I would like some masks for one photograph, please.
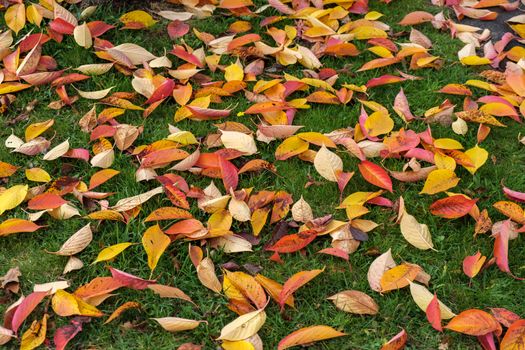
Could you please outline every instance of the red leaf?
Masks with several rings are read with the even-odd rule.
[[[184,22],[183,22],[179,20],[174,20],[167,25],[167,29],[169,37],[173,40],[177,38],[181,37],[188,33],[190,26]]]
[[[31,313],[43,299],[43,298],[47,296],[48,292],[46,291],[44,292],[34,292],[28,295],[21,303],[16,309],[13,315],[11,323],[11,329],[16,333],[24,321]]]
[[[147,104],[151,104],[159,101],[167,97],[171,96],[172,93],[175,87],[175,82],[171,79],[167,79],[159,85],[155,90],[153,93],[145,103]]]
[[[155,284],[157,280],[145,280],[133,275],[114,268],[110,267],[110,271],[114,279],[121,283],[126,287],[137,290],[142,290],[147,288],[151,284]]]
[[[385,75],[371,79],[365,84],[368,89],[379,86],[401,82],[402,82],[408,79],[402,77],[391,75]]]
[[[54,31],[61,34],[72,35],[75,28],[72,24],[68,22],[61,18],[55,18],[54,20],[49,23],[49,27]]]
[[[435,201],[430,207],[430,212],[434,215],[439,216],[444,218],[453,219],[462,217],[468,214],[477,201],[477,199],[469,199],[462,195],[455,195]]]
[[[90,322],[91,318],[87,317],[79,316],[71,319],[71,324],[60,327],[55,332],[53,340],[55,344],[57,350],[64,350],[71,339],[73,339],[82,329],[82,323]]]
[[[278,240],[275,244],[265,250],[273,251],[279,253],[290,253],[298,251],[304,248],[315,239],[317,235],[317,231],[313,230],[307,230],[299,233],[287,235]]]
[[[102,21],[94,21],[87,23],[88,28],[92,37],[95,38],[102,35],[109,30],[115,28],[115,26],[111,25],[108,24]]]
[[[480,336],[477,337],[484,350],[497,350],[494,339],[494,334],[495,333],[491,332],[484,335]],[[501,350],[505,349],[502,346]]]
[[[428,305],[426,309],[426,315],[427,319],[433,328],[438,331],[442,332],[443,330],[441,323],[441,315],[439,302],[435,293],[434,296],[430,303]]]
[[[510,231],[510,226],[511,222],[508,218],[501,226],[500,231],[495,234],[494,249],[493,253],[496,261],[496,264],[501,271],[506,273],[511,274],[511,272],[508,263],[508,246]]]
[[[513,312],[504,308],[491,308],[490,310],[492,314],[496,319],[499,322],[504,326],[508,328],[512,324],[516,321],[522,318]]]
[[[53,81],[51,85],[54,87],[62,85],[65,85],[77,82],[91,78],[90,77],[90,76],[82,74],[76,73],[72,73],[65,76],[58,78]]]
[[[32,198],[28,203],[28,209],[35,210],[40,210],[55,209],[68,202],[63,199],[63,198],[56,194],[50,193],[43,193]]]
[[[228,193],[231,189],[236,190],[238,183],[238,173],[237,169],[231,162],[220,156],[219,157],[219,164],[222,178],[224,186]]]
[[[319,253],[326,254],[338,257],[343,259],[347,261],[349,260],[349,254],[345,251],[341,249],[337,248],[329,247],[331,248],[326,248],[321,250],[316,253]]]
[[[381,167],[369,161],[363,160],[358,166],[360,172],[364,179],[368,182],[374,185],[392,192],[392,182],[387,172]]]
[[[185,50],[183,46],[178,45],[174,45],[173,49],[169,52],[171,53],[179,58],[196,66],[203,69],[203,65],[197,57],[190,53]]]

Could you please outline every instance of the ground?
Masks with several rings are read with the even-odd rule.
[[[230,255],[212,252],[216,264],[232,261],[240,265],[248,263],[260,265],[267,276],[281,282],[298,271],[327,267],[317,280],[296,292],[296,309],[289,309],[282,316],[274,302],[268,306],[268,321],[259,333],[267,349],[274,349],[281,338],[298,328],[316,324],[327,324],[350,335],[314,345],[310,349],[377,349],[404,327],[409,335],[408,349],[473,349],[479,346],[476,339],[451,332],[439,333],[432,329],[406,289],[382,296],[369,290],[365,272],[375,257],[368,252],[391,249],[395,260],[420,264],[432,276],[431,287],[450,308],[456,311],[472,308],[504,307],[525,316],[524,285],[493,267],[471,281],[462,273],[461,264],[464,257],[479,251],[490,257],[494,241],[488,236],[473,238],[473,219],[444,220],[431,215],[428,210],[433,197],[418,195],[422,185],[397,183],[397,192],[403,194],[409,212],[428,225],[433,236],[437,252],[421,251],[409,245],[402,237],[392,211],[375,207],[368,218],[381,224],[347,261],[314,252],[329,246],[329,239],[318,239],[306,249],[306,254],[295,253],[286,257],[283,265],[269,261],[270,254],[257,246],[252,254]],[[139,301],[143,308],[139,311],[129,311],[116,323],[104,326],[100,320],[93,320],[72,342],[72,348],[93,349],[173,349],[185,342],[203,344],[207,350],[216,347],[215,339],[224,325],[237,316],[226,309],[227,300],[201,286],[188,256],[187,243],[179,241],[172,245],[160,261],[154,275],[160,283],[177,286],[191,296],[198,306],[178,300],[160,299],[150,292],[123,290],[103,304],[100,309],[109,313],[126,301]],[[0,275],[12,267],[19,266],[23,274],[21,287],[24,293],[30,293],[33,284],[60,279],[66,259],[44,251],[54,251],[74,232],[86,223],[79,218],[65,221],[47,220],[47,229],[31,234],[14,235],[0,240]],[[525,154],[517,136],[525,131],[521,124],[510,123],[508,128],[495,128],[483,145],[490,153],[490,161],[473,176],[464,169],[458,170],[464,192],[478,196],[480,209],[487,208],[494,218],[504,219],[491,208],[491,204],[503,198],[500,179],[511,188],[525,190]],[[442,70],[417,70],[423,80],[407,81],[402,84],[414,114],[420,115],[427,109],[440,104],[446,97],[435,92],[447,83],[462,83],[477,76],[480,69],[463,67],[455,56],[462,44],[426,24],[417,28],[434,41],[432,53],[446,61]],[[304,196],[318,216],[333,213],[339,197],[336,185],[323,181],[314,168],[295,158],[284,162],[275,162],[279,174],[248,175],[241,178],[241,186],[259,189],[285,189],[293,194],[294,199]],[[0,139],[5,139],[13,132],[19,136],[29,124],[51,118],[56,120],[54,129],[61,138],[68,135],[72,147],[86,147],[89,137],[80,131],[77,120],[92,107],[84,99],[75,104],[73,109],[51,110],[46,105],[57,96],[47,87],[18,94],[16,102],[2,118],[4,124],[21,113],[29,102],[35,99],[39,102],[26,121],[5,125],[0,131]],[[352,103],[347,106],[314,105],[312,109],[299,112],[295,123],[304,125],[304,131],[329,132],[333,129],[356,125],[360,105]],[[96,226],[94,242],[79,256],[86,263],[92,261],[101,248],[124,241],[139,242],[146,226],[140,219],[126,225],[122,223]],[[338,311],[326,297],[347,289],[366,291],[378,302],[381,311],[375,316],[357,316]],[[115,43],[134,42],[157,54],[172,44],[162,25],[148,31],[113,31],[110,40]],[[81,162],[72,162],[72,168],[52,162],[54,168],[39,159],[11,153],[0,145],[0,160],[25,167],[39,166],[56,175],[65,170],[86,180],[96,170]],[[129,166],[129,157],[118,152],[113,168],[122,171],[117,183],[103,185],[102,190],[118,190],[111,201],[148,191],[152,185],[134,182],[134,168]],[[382,12],[394,30],[408,36],[406,29],[395,24],[407,13],[416,10],[438,12],[427,0],[396,0],[388,5],[371,0],[372,9]],[[373,53],[365,53],[354,59],[326,59],[323,63],[329,67],[350,67],[349,72],[340,76],[346,83],[363,84],[371,78],[393,71],[391,67],[354,74],[363,63],[373,58]],[[46,45],[46,53],[54,56],[63,68],[97,62],[96,57],[76,45],[70,37],[60,45]],[[146,144],[166,136],[168,123],[173,123],[174,105],[162,104],[144,124],[144,132],[135,144]],[[137,244],[113,262],[112,266],[143,277],[150,275],[144,251]],[[164,331],[149,318],[172,316],[209,321],[193,331],[174,335]],[[133,91],[129,79],[113,71],[78,85],[82,90],[96,90],[115,85],[115,91]],[[88,266],[67,276],[74,288],[108,272],[103,264]],[[516,275],[525,275],[525,253],[522,236],[510,245],[511,269]],[[215,34],[223,33],[234,18],[216,16],[211,20],[195,20],[190,22],[193,27]],[[390,108],[400,85],[388,85],[371,91],[370,98]],[[115,24],[127,8],[114,9],[103,4],[92,17]],[[209,132],[212,122],[183,121],[176,126],[202,137]],[[241,98],[226,98],[222,107],[234,108],[234,114],[247,108],[247,102]],[[350,191],[375,189],[358,176],[349,183]],[[472,126],[461,142],[469,148],[476,144],[476,128]],[[260,144],[261,158],[274,162],[274,147]],[[145,213],[167,203],[167,199],[153,198],[144,208]],[[138,125],[142,120],[140,113],[127,113],[122,122]],[[433,125],[433,137],[450,136],[451,128]],[[340,152],[347,168],[356,168],[356,159]],[[0,300],[0,313],[15,299],[6,294]],[[387,159],[384,166],[400,170],[401,162]],[[204,187],[210,180],[191,176],[191,182]],[[233,119],[253,126],[250,117],[244,116]],[[9,182],[23,182],[23,173],[18,173]],[[65,320],[53,316],[50,321],[60,326]],[[310,177],[320,183],[304,189]],[[424,130],[426,124],[417,121],[415,129]],[[452,101],[460,106],[463,99],[451,96]],[[297,67],[285,68],[291,73],[299,72]],[[344,219],[344,211],[336,211],[336,216]]]

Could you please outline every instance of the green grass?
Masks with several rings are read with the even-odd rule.
[[[407,184],[394,182],[395,194],[386,196],[393,200],[403,193],[408,211],[428,225],[433,235],[437,252],[418,250],[405,242],[392,218],[396,215],[390,210],[374,207],[366,217],[380,225],[351,257],[349,262],[314,253],[330,245],[329,237],[319,238],[308,247],[306,256],[296,253],[283,256],[283,266],[269,261],[270,254],[258,246],[253,253],[234,254],[212,253],[216,266],[231,260],[241,265],[248,263],[262,265],[264,274],[282,283],[297,271],[326,267],[325,272],[296,293],[296,309],[289,309],[282,315],[273,301],[267,308],[268,319],[259,333],[267,349],[274,349],[280,338],[301,327],[324,323],[347,333],[347,337],[315,344],[311,349],[377,349],[403,327],[409,334],[408,349],[437,349],[441,343],[447,343],[449,349],[472,349],[478,347],[476,339],[451,332],[439,333],[432,329],[406,289],[392,292],[382,296],[370,290],[365,274],[374,258],[364,253],[374,248],[383,252],[391,247],[395,261],[417,262],[432,276],[430,290],[457,313],[468,308],[505,307],[523,316],[525,309],[523,282],[516,281],[492,267],[471,281],[460,271],[463,258],[479,250],[490,257],[493,241],[487,235],[473,239],[474,224],[472,219],[445,220],[431,215],[427,208],[438,196],[418,195],[423,183]],[[108,326],[95,319],[70,343],[72,348],[120,349],[131,348],[172,349],[185,342],[203,344],[207,350],[218,346],[215,340],[223,326],[235,318],[235,314],[226,308],[227,300],[200,285],[188,255],[187,242],[177,241],[168,248],[153,275],[161,283],[177,286],[191,296],[198,307],[184,301],[161,299],[149,291],[120,290],[99,308],[108,314],[126,301],[139,301],[143,309],[129,311]],[[0,240],[0,275],[17,265],[22,270],[21,286],[24,293],[31,293],[33,284],[59,280],[66,258],[46,254],[43,250],[54,251],[73,233],[87,223],[79,217],[60,222],[44,216],[43,223],[49,227],[31,234],[18,234]],[[503,198],[499,181],[514,189],[525,190],[525,153],[517,138],[525,129],[515,122],[508,122],[509,128],[494,129],[482,146],[489,151],[492,158],[473,176],[461,167],[456,170],[461,181],[457,190],[470,191],[480,198],[479,207],[488,209],[493,220],[505,219],[491,208],[492,203]],[[458,62],[456,54],[461,44],[426,24],[417,27],[434,42],[432,53],[445,61],[444,69],[409,72],[424,79],[372,89],[368,98],[382,104],[391,110],[394,98],[402,86],[416,116],[448,97],[434,92],[447,83],[462,83],[477,76],[478,69],[462,67]],[[295,158],[282,162],[275,162],[279,174],[242,174],[239,187],[289,191],[296,200],[303,195],[318,216],[330,214],[344,220],[344,212],[335,210],[339,196],[336,186],[323,180],[311,165]],[[72,147],[88,147],[89,137],[80,131],[77,121],[92,105],[81,99],[74,107],[53,111],[46,105],[58,97],[48,86],[19,93],[16,102],[2,118],[6,121],[20,114],[29,100],[38,99],[39,103],[26,121],[0,129],[0,138],[5,139],[13,132],[20,136],[29,124],[55,117],[56,144],[69,137]],[[139,242],[147,226],[143,222],[144,215],[170,202],[163,196],[156,196],[144,206],[142,215],[128,224],[105,222],[94,225],[94,242],[78,256],[88,265],[103,247],[126,241]],[[347,106],[313,105],[311,109],[298,111],[294,124],[304,125],[303,131],[329,132],[335,129],[356,126],[360,105],[352,102]],[[167,136],[167,123],[172,123],[176,105],[164,102],[145,122],[139,112],[128,111],[118,121],[135,125],[144,124],[144,132],[134,145],[147,144]],[[117,152],[113,168],[121,171],[120,175],[100,187],[100,191],[117,191],[110,199],[111,205],[121,198],[138,194],[153,188],[154,183],[136,183],[130,156]],[[60,176],[63,164],[71,165],[69,176],[81,177],[85,182],[97,170],[80,161],[58,160],[51,162],[12,153],[0,145],[0,160],[23,167],[40,166],[54,177]],[[149,31],[127,31],[113,30],[103,37],[115,43],[134,42],[159,55],[172,44],[165,31],[165,20]],[[338,311],[326,297],[346,289],[357,289],[370,295],[379,303],[380,311],[376,316],[358,316]],[[78,47],[71,37],[65,37],[63,44],[45,44],[44,53],[55,57],[60,67],[76,67],[82,64],[101,62],[94,55]],[[372,8],[385,14],[384,21],[393,26],[394,33],[408,29],[394,25],[408,12],[420,9],[437,12],[426,0],[397,0],[388,5],[372,1]],[[150,274],[144,249],[136,244],[113,261],[110,266],[147,278]],[[75,85],[87,91],[115,86],[114,91],[132,91],[130,79],[113,71]],[[208,320],[193,331],[171,335],[148,318],[167,316]],[[75,288],[98,276],[109,275],[106,266],[97,263],[65,276]],[[211,19],[190,21],[193,27],[219,36],[236,18],[216,15]],[[511,270],[517,275],[525,276],[525,253],[522,236],[510,243]],[[476,125],[472,125],[464,138],[453,134],[450,128],[432,124],[433,136],[457,138],[468,149],[476,144]],[[399,66],[353,74],[342,74],[339,81],[363,85],[370,78],[408,67]],[[326,67],[340,68],[350,64],[352,73],[375,56],[369,52],[364,52],[357,58],[322,60]],[[256,117],[234,117],[249,105],[241,95],[225,99],[221,107],[235,106],[231,120],[241,121],[253,129]],[[214,130],[213,122],[184,121],[176,125],[201,137]],[[114,25],[122,13],[113,13],[111,8],[100,7],[92,17]],[[375,189],[356,174],[345,193]],[[261,158],[274,162],[275,143],[268,145],[258,143]],[[340,151],[347,172],[356,170],[357,160]],[[190,184],[204,187],[210,179],[182,174]],[[21,170],[9,179],[9,185],[26,182]],[[17,297],[5,295],[0,306],[1,313]],[[25,216],[21,210],[7,212],[2,219]],[[52,315],[50,320],[58,327],[68,320]],[[384,164],[390,168],[400,168],[400,161],[388,160]],[[299,67],[286,67],[286,73],[301,75]],[[410,127],[422,131],[427,126],[422,122],[415,122]],[[184,39],[195,48],[198,42],[192,34]],[[321,183],[304,189],[309,177]],[[264,241],[269,237],[272,227],[267,226],[262,234]],[[451,96],[450,100],[461,108],[462,98]],[[127,321],[132,322],[134,328],[122,327]],[[409,41],[406,33],[397,42]],[[195,215],[204,220],[203,214],[193,209]],[[224,57],[221,63],[229,63],[233,58]],[[396,116],[396,128],[404,125]],[[16,347],[18,342],[11,342],[8,347]],[[32,314],[25,327],[36,317]],[[484,92],[476,91],[478,98]],[[248,228],[239,224],[239,230]]]

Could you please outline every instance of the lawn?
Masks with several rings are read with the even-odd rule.
[[[436,251],[418,250],[405,241],[395,220],[396,213],[390,208],[371,206],[366,218],[379,224],[348,261],[316,252],[331,245],[329,236],[319,237],[301,253],[283,254],[283,265],[270,261],[271,252],[265,251],[261,243],[251,253],[229,254],[214,249],[210,253],[217,268],[227,262],[260,265],[263,274],[281,283],[299,271],[326,268],[318,277],[295,293],[295,309],[288,308],[282,315],[276,302],[270,302],[266,309],[267,319],[259,334],[267,349],[275,349],[281,338],[302,327],[323,324],[347,333],[346,337],[316,343],[310,349],[377,349],[403,328],[409,335],[407,349],[473,349],[479,347],[476,338],[448,331],[441,333],[432,328],[406,288],[381,295],[371,290],[366,279],[367,269],[378,254],[391,249],[395,261],[416,263],[432,276],[429,288],[457,314],[464,309],[502,307],[525,316],[524,284],[491,266],[471,280],[462,273],[462,259],[479,251],[492,257],[493,239],[488,235],[473,236],[475,221],[468,216],[453,220],[436,217],[429,212],[429,207],[438,197],[420,194],[423,182],[403,183],[394,180],[394,193],[383,194],[393,201],[403,194],[408,212],[427,225],[432,233]],[[238,316],[227,308],[227,299],[202,286],[188,254],[188,241],[177,240],[169,246],[152,275],[160,283],[178,287],[192,298],[196,306],[182,300],[162,299],[150,291],[121,289],[98,308],[108,314],[127,301],[140,302],[141,310],[129,310],[111,324],[103,325],[103,319],[93,319],[69,344],[70,349],[174,349],[184,343],[202,344],[205,349],[218,348],[217,338],[223,326]],[[64,220],[43,219],[38,223],[47,227],[32,233],[22,233],[0,238],[0,275],[18,265],[22,273],[20,290],[27,296],[35,284],[67,278],[73,290],[96,277],[110,275],[105,263],[90,265],[102,248],[122,242],[137,242],[108,265],[144,278],[150,277],[146,254],[140,244],[143,233],[150,224],[143,221],[147,214],[159,207],[171,205],[166,196],[160,195],[147,202],[138,218],[126,223],[93,221],[94,240],[78,257],[87,265],[80,270],[61,276],[67,258],[45,253],[57,250],[66,239],[88,222],[80,217]],[[370,89],[368,99],[388,107],[396,124],[394,130],[406,125],[392,110],[393,100],[402,86],[414,115],[420,115],[448,98],[461,109],[463,97],[436,93],[443,85],[477,79],[482,68],[462,66],[456,57],[462,43],[426,23],[416,27],[433,41],[432,54],[444,60],[443,69],[423,69],[413,72],[404,64],[361,72],[355,71],[376,56],[367,50],[355,58],[322,58],[323,66],[338,69],[349,68],[339,76],[338,83],[364,84],[370,79],[399,69],[422,78]],[[505,220],[504,216],[491,207],[494,202],[505,199],[500,182],[515,190],[525,191],[525,151],[518,139],[525,131],[522,124],[506,120],[507,128],[494,128],[482,145],[490,154],[489,161],[473,175],[460,166],[456,170],[461,185],[453,190],[478,198],[479,209],[487,208],[494,221]],[[257,143],[260,158],[275,163],[278,172],[247,173],[240,175],[238,188],[288,191],[296,201],[302,196],[311,206],[316,217],[331,214],[340,221],[346,219],[344,210],[337,210],[339,193],[336,185],[323,179],[311,164],[296,158],[276,162],[274,154],[277,143]],[[5,140],[12,133],[21,136],[28,125],[51,118],[55,118],[53,146],[68,138],[72,148],[89,147],[89,135],[81,131],[77,121],[92,107],[93,102],[82,98],[71,107],[54,110],[47,105],[58,97],[48,85],[17,93],[17,99],[2,116],[0,139]],[[302,130],[328,133],[336,129],[356,126],[362,104],[354,100],[345,106],[316,104],[297,113],[294,124],[305,126]],[[26,183],[23,168],[41,167],[54,177],[64,174],[87,181],[97,170],[85,162],[63,158],[51,162],[11,152],[0,144],[0,160],[22,167],[3,186]],[[133,145],[145,145],[169,136],[168,127],[178,106],[172,100],[163,103],[145,120],[138,111],[127,111],[118,122],[144,126],[144,131]],[[122,173],[97,190],[114,192],[109,203],[153,189],[158,184],[135,181],[136,163],[130,155],[117,150],[112,168]],[[156,55],[161,55],[175,43],[166,34],[167,20],[159,19],[159,23],[146,30],[113,30],[104,36],[114,44],[129,42],[139,44]],[[426,0],[395,0],[388,4],[371,0],[371,9],[386,14],[381,20],[392,26],[397,42],[408,42],[409,29],[396,24],[410,11],[421,10],[436,13],[439,9]],[[44,45],[44,53],[53,56],[63,68],[103,62],[91,52],[77,45],[70,35],[60,44],[51,42]],[[327,297],[347,289],[363,290],[379,304],[379,313],[374,316],[353,315],[337,309]],[[114,70],[76,84],[80,90],[92,91],[114,86],[113,91],[133,91],[131,79]],[[231,120],[243,123],[253,130],[259,118],[255,115],[236,116],[252,104],[239,93],[212,108],[232,108]],[[169,316],[208,321],[192,331],[171,334],[149,318]],[[192,28],[219,36],[238,18],[216,14],[212,18],[188,21]],[[358,160],[347,152],[338,151],[346,171],[356,171],[344,193],[378,190],[357,174]],[[90,18],[119,26],[120,15],[137,8],[132,5],[113,6],[102,4]],[[463,136],[455,135],[449,127],[432,124],[433,138],[450,137],[458,140],[468,149],[476,144],[477,124],[469,124],[469,132]],[[524,238],[520,235],[509,247],[510,267],[515,275],[525,276]],[[201,138],[215,130],[216,121],[197,121],[185,119],[175,125]],[[181,172],[190,185],[205,188],[211,179]],[[0,314],[19,297],[0,290]],[[38,101],[26,120],[11,123],[33,99]],[[380,163],[389,169],[401,170],[404,161],[387,158]],[[67,318],[51,315],[49,329],[67,324]],[[51,310],[50,303],[44,303],[25,323],[24,329],[46,309]],[[2,219],[27,216],[21,208],[2,214]],[[189,46],[198,47],[199,41],[191,31],[183,38]],[[420,119],[409,124],[412,130],[423,131],[428,125]],[[273,225],[266,225],[261,235],[263,244],[271,237]],[[284,72],[300,77],[302,66],[284,67]],[[208,217],[192,204],[191,213],[204,222]],[[249,232],[249,224],[234,223],[234,232]],[[254,18],[254,32],[269,38]],[[224,55],[220,64],[231,64],[235,58]],[[82,10],[79,4],[68,8],[77,16]],[[475,98],[485,92],[472,87]],[[15,348],[20,342],[12,341],[5,346]],[[222,73],[217,71],[213,77],[221,79]],[[357,44],[360,50],[366,48],[363,42]],[[88,213],[76,202],[83,215]],[[219,178],[215,183],[224,191]],[[313,185],[305,186],[312,179]]]

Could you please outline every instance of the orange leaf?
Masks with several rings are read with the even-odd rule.
[[[331,327],[323,325],[317,325],[315,326],[305,327],[291,333],[281,340],[278,345],[278,350],[282,350],[287,349],[294,346],[308,344],[317,341],[319,341],[347,335],[347,334],[340,332],[336,330]]]
[[[307,230],[294,234],[286,235],[279,240],[272,246],[267,248],[266,250],[273,251],[279,253],[290,253],[298,251],[306,247],[310,243],[317,237],[317,230]]]
[[[324,267],[323,269],[319,270],[302,271],[295,274],[288,279],[285,283],[279,295],[279,303],[282,310],[285,303],[289,296],[290,296],[297,290],[303,286],[314,278],[322,272],[324,271]]]
[[[117,308],[108,318],[104,323],[104,324],[108,324],[109,323],[120,316],[123,312],[129,309],[136,308],[140,308],[141,306],[139,303],[135,302],[126,302]]]
[[[463,271],[468,277],[473,278],[479,273],[484,264],[486,260],[486,256],[482,256],[482,254],[478,251],[475,255],[469,256],[466,257],[463,261]]]
[[[500,323],[491,315],[484,311],[476,309],[470,309],[460,313],[460,314],[454,317],[445,327],[446,329],[465,334],[475,336],[481,336],[493,332],[500,336],[502,329]]]
[[[392,182],[387,172],[381,167],[369,161],[363,160],[358,166],[360,172],[364,179],[368,182],[374,185],[392,192]]]
[[[403,328],[401,332],[400,332],[386,343],[382,346],[380,350],[399,350],[404,349],[407,339],[407,334],[406,332]]]
[[[500,350],[518,350],[523,347],[523,345],[525,342],[525,320],[521,319],[512,323],[508,329],[500,344]]]
[[[68,202],[63,199],[63,198],[56,194],[50,193],[43,193],[32,198],[28,203],[28,209],[35,210],[41,210],[54,209],[59,207]]]
[[[30,221],[22,219],[12,218],[13,219],[8,219],[1,223],[0,224],[0,237],[5,236],[16,233],[27,232],[33,232],[37,230],[43,226],[37,225]]]
[[[97,172],[91,176],[88,190],[91,190],[95,188],[104,183],[113,177],[119,174],[120,172],[116,170],[110,169],[104,169]]]
[[[434,16],[430,13],[423,11],[415,11],[406,15],[399,23],[399,25],[415,25],[434,20]]]
[[[193,217],[191,213],[183,209],[174,207],[163,207],[155,210],[151,213],[148,216],[144,221],[146,222],[164,220],[186,219],[190,219]]]

